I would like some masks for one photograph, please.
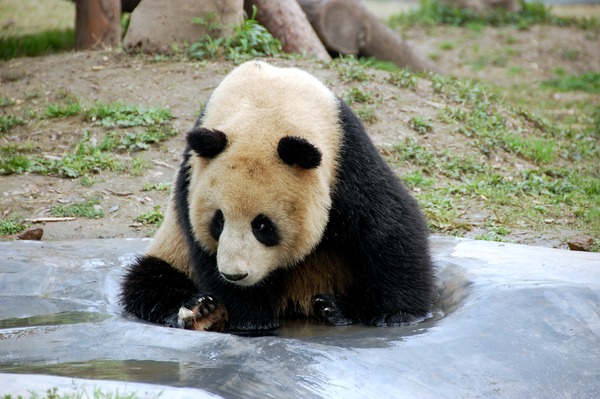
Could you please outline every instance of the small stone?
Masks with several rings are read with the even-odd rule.
[[[109,213],[113,213],[117,211],[119,209],[119,205],[115,205],[111,207],[108,210]]]
[[[32,228],[27,230],[26,230],[18,234],[17,238],[21,240],[34,240],[38,241],[42,239],[43,233],[43,229],[41,228]]]
[[[576,237],[568,241],[567,244],[570,250],[575,251],[585,251],[587,252],[591,250],[591,247],[593,243],[593,239],[591,237],[583,236],[579,236],[581,237]]]

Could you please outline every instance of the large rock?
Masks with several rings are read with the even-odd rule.
[[[139,50],[149,52],[170,52],[174,44],[179,45],[186,43],[191,44],[209,33],[213,37],[232,35],[235,26],[241,23],[243,16],[243,0],[198,1],[194,0],[142,0],[132,13],[128,30],[123,41],[124,47],[129,50]],[[202,18],[207,24],[195,24],[191,22],[194,17]]]

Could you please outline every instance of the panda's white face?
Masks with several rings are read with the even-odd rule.
[[[324,231],[330,204],[328,187],[319,183],[317,170],[305,170],[278,162],[275,166],[269,161],[236,156],[236,146],[233,142],[223,153],[208,162],[201,158],[194,159],[190,193],[190,214],[193,228],[199,242],[209,251],[216,254],[219,271],[227,279],[241,285],[254,285],[276,268],[292,265],[310,252],[319,241]],[[312,193],[307,193],[306,187],[311,187]]]
[[[307,73],[294,69],[279,69],[263,63],[251,62],[238,67],[216,89],[207,105],[201,126],[188,134],[188,142],[196,154],[190,158],[190,176],[188,200],[190,220],[196,241],[211,253],[216,254],[218,269],[225,279],[243,286],[254,286],[277,268],[292,266],[311,252],[321,240],[327,224],[341,132],[338,120],[336,97],[316,79]]]
[[[205,249],[216,254],[219,271],[228,280],[240,285],[250,286],[259,282],[276,268],[291,266],[309,253],[320,240],[325,228],[331,203],[329,186],[320,180],[318,169],[305,169],[295,166],[290,166],[281,161],[271,160],[259,157],[248,157],[238,143],[230,143],[228,148],[211,161],[199,157],[192,160],[192,178],[190,184],[190,218],[197,240]]]

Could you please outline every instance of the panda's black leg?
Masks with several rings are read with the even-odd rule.
[[[163,260],[152,256],[142,256],[133,263],[125,276],[122,286],[122,300],[125,310],[142,319],[173,327],[207,330],[216,330],[223,326],[227,319],[227,312],[217,299],[210,295],[204,294],[199,294],[195,285],[186,275]]]
[[[313,302],[313,311],[315,316],[319,322],[326,324],[340,326],[353,324],[352,320],[348,318],[341,306],[341,299],[335,296],[324,294],[319,294],[314,297]]]

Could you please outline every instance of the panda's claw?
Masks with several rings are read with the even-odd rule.
[[[321,294],[316,296],[313,300],[313,312],[318,321],[325,324],[336,325],[348,325],[353,323],[351,320],[344,316],[343,312],[338,305],[335,296]]]
[[[179,309],[177,319],[177,327],[187,329],[211,331],[220,331],[224,330],[228,317],[225,307],[211,296],[205,295],[197,295],[192,298],[183,306]]]

